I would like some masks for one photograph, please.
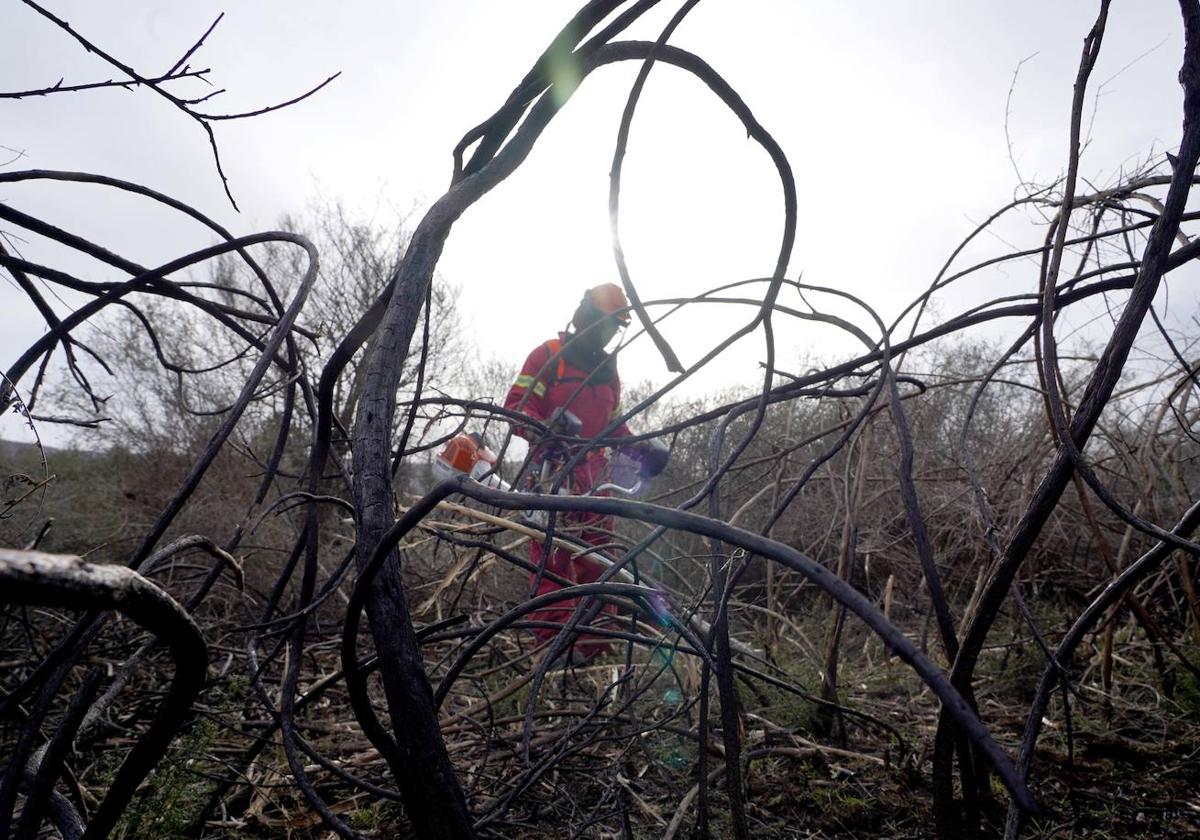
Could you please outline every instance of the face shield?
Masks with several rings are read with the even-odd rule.
[[[597,338],[597,345],[600,349],[610,352],[619,345],[629,320],[613,315],[603,318],[595,328],[599,334]]]

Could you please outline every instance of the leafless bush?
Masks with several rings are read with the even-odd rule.
[[[789,276],[798,198],[788,159],[740,96],[706,62],[668,42],[695,2],[684,2],[655,43],[618,39],[653,4],[596,0],[579,10],[500,108],[462,139],[451,186],[412,230],[401,260],[335,215],[330,245],[356,285],[344,301],[317,295],[311,320],[300,317],[320,270],[310,240],[284,231],[235,237],[187,206],[136,185],[75,173],[3,172],[0,182],[61,178],[135,193],[204,224],[221,243],[150,270],[0,203],[2,222],[102,260],[129,279],[101,284],[3,252],[0,262],[40,307],[49,331],[5,373],[4,404],[34,415],[50,355],[61,346],[79,391],[97,413],[104,405],[77,354],[106,357],[82,341],[81,324],[109,307],[125,307],[127,327],[142,329],[139,382],[156,366],[170,373],[174,388],[151,394],[134,426],[151,427],[166,409],[203,411],[184,444],[146,439],[145,451],[182,453],[181,477],[109,568],[9,551],[0,566],[21,588],[6,591],[4,737],[13,750],[0,786],[0,832],[36,832],[45,813],[65,837],[125,831],[329,830],[345,838],[402,827],[423,838],[598,831],[748,835],[778,829],[754,784],[776,762],[835,761],[924,772],[915,743],[933,719],[932,808],[940,835],[955,838],[995,820],[993,773],[1008,793],[1010,836],[1036,811],[1031,760],[1052,692],[1059,688],[1069,750],[1080,700],[1135,704],[1145,670],[1168,696],[1197,673],[1200,621],[1195,585],[1193,345],[1163,327],[1153,303],[1168,274],[1200,253],[1181,228],[1200,150],[1200,9],[1184,1],[1184,120],[1178,155],[1085,193],[1078,169],[1080,112],[1108,13],[1104,1],[1080,63],[1065,177],[1005,206],[969,237],[973,241],[1006,213],[1040,212],[1047,232],[1041,247],[959,266],[960,248],[903,317],[887,325],[866,302]],[[423,458],[456,428],[487,428],[506,454],[512,424],[538,425],[467,391],[438,335],[453,311],[433,275],[453,222],[520,165],[558,110],[591,73],[625,60],[641,67],[618,130],[612,182],[614,257],[639,325],[625,341],[654,341],[674,379],[639,395],[605,433],[579,443],[577,459],[626,419],[673,442],[674,458],[652,501],[509,492],[458,477],[413,496]],[[739,119],[779,173],[784,225],[773,274],[667,302],[640,295],[619,247],[621,166],[643,81],[657,64],[691,75]],[[600,580],[529,598],[527,541],[572,541],[566,529],[533,527],[513,512],[606,513],[620,518]],[[764,339],[760,387],[700,404],[673,401],[673,389],[747,334]],[[959,279],[1030,255],[1040,261],[1036,288],[934,321],[927,304]],[[686,369],[656,327],[682,308],[715,300],[749,316]],[[842,331],[862,345],[857,356],[795,372],[777,357],[773,328],[787,318]],[[1062,312],[1101,299],[1113,312],[1093,351],[1066,343],[1054,330]],[[619,660],[575,672],[555,666],[557,652],[584,630],[622,643]],[[553,643],[537,649],[526,632],[537,608],[567,596],[582,600]],[[178,791],[181,764],[204,782],[169,807],[135,786],[164,754],[157,789]],[[997,743],[996,695],[1028,714],[1018,755]],[[31,278],[80,290],[93,300],[63,318],[49,310]],[[94,751],[132,743],[122,769],[70,766],[72,741]],[[128,588],[174,618],[136,617],[148,635],[112,621]],[[152,688],[166,661],[158,640],[170,647],[176,685],[209,659],[203,693]],[[999,348],[971,337],[982,323],[1017,323],[1018,339]],[[188,519],[223,462],[226,504]],[[619,627],[591,627],[587,612],[598,599],[622,607]],[[204,340],[187,345],[172,318],[205,319]],[[217,259],[213,282],[196,286],[181,271]],[[31,602],[77,610],[69,621],[27,612]],[[1090,637],[1096,667],[1074,670],[1074,653]],[[1154,365],[1130,354],[1152,341],[1168,350]],[[892,668],[885,698],[860,675]],[[233,480],[234,464],[253,464],[252,485]],[[84,792],[108,789],[94,814]],[[131,77],[158,91],[168,81]]]

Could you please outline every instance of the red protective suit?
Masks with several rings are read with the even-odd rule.
[[[530,353],[505,399],[505,408],[517,410],[546,423],[557,408],[566,408],[578,417],[582,425],[580,436],[586,438],[597,436],[620,412],[621,388],[614,361],[602,353],[595,374],[568,360],[565,353],[554,359],[569,336],[560,333],[560,338],[542,343]],[[596,546],[612,542],[613,518],[587,514],[564,513],[557,516],[558,528],[567,535]],[[553,550],[545,565],[547,570],[577,583],[588,583],[597,579],[605,567],[586,558],[574,558],[569,550],[561,548]],[[569,492],[583,494],[596,485],[609,461],[605,449],[593,449],[573,471],[566,488]],[[571,599],[529,614],[531,620],[566,623],[575,610],[579,599]],[[583,635],[574,647],[585,659],[608,651],[611,644]],[[531,562],[541,565],[544,556],[543,542],[531,541]],[[540,595],[560,588],[559,584],[544,577],[539,582],[536,594]],[[545,628],[532,631],[540,642],[555,637],[557,630]],[[630,436],[630,430],[622,423],[609,436]],[[533,440],[533,469],[539,469],[539,453]],[[604,612],[615,615],[614,605],[605,605]],[[530,431],[518,428],[518,434],[530,438]]]

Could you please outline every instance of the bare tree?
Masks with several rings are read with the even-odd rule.
[[[657,3],[591,0],[569,20],[503,104],[459,142],[451,184],[421,217],[406,242],[351,222],[341,210],[317,220],[324,265],[310,239],[285,231],[236,237],[182,203],[133,184],[77,173],[0,172],[0,183],[60,179],[133,193],[196,220],[219,243],[149,269],[0,202],[0,222],[99,259],[127,279],[95,282],[3,252],[0,262],[39,307],[48,332],[5,371],[4,403],[34,417],[51,355],[61,346],[84,409],[105,403],[77,354],[109,358],[80,328],[93,316],[119,306],[138,382],[159,367],[172,387],[152,394],[136,424],[150,425],[168,402],[193,416],[201,443],[116,572],[19,551],[0,554],[0,575],[13,579],[3,638],[24,640],[0,702],[11,757],[0,785],[0,830],[36,831],[47,813],[63,836],[103,836],[115,827],[135,788],[194,713],[224,723],[222,748],[199,751],[209,784],[188,819],[190,835],[216,834],[246,813],[270,829],[323,829],[351,839],[381,830],[354,818],[348,802],[387,808],[385,833],[439,838],[515,834],[540,821],[581,835],[595,827],[632,837],[635,824],[672,838],[690,822],[698,836],[770,833],[754,775],[815,756],[919,772],[910,740],[934,721],[931,811],[944,838],[995,828],[993,774],[1009,797],[1008,833],[1015,837],[1038,809],[1032,757],[1053,690],[1060,687],[1068,740],[1082,690],[1117,697],[1121,645],[1155,670],[1166,694],[1177,671],[1199,679],[1200,611],[1195,578],[1195,335],[1170,330],[1153,307],[1165,277],[1200,254],[1182,226],[1198,218],[1185,207],[1200,154],[1200,5],[1182,1],[1184,113],[1179,153],[1100,187],[1080,188],[1081,112],[1107,21],[1107,0],[1086,40],[1075,89],[1064,177],[1003,206],[959,244],[925,290],[890,324],[860,298],[792,276],[797,190],[787,157],[739,94],[704,60],[669,43],[695,1],[683,2],[652,43],[621,37]],[[641,68],[616,131],[610,196],[614,259],[638,325],[624,341],[653,341],[672,379],[641,391],[599,436],[567,441],[572,453],[546,494],[506,490],[461,475],[411,497],[394,476],[462,428],[487,428],[504,454],[510,429],[554,434],[537,420],[497,405],[456,365],[453,294],[435,277],[442,246],[458,218],[519,167],[573,92],[608,65],[633,61]],[[620,245],[620,174],[642,88],[650,72],[683,72],[729,109],[779,174],[783,228],[772,274],[662,301],[635,282]],[[135,745],[108,789],[99,811],[89,815],[67,747],[126,698],[157,702],[143,671],[163,659],[156,638],[168,642],[178,684],[206,644],[226,657],[201,692],[172,692],[155,722],[121,719]],[[672,443],[676,457],[650,500],[560,493],[565,475],[627,420]],[[218,459],[235,456],[255,465],[252,488],[212,534],[178,532]],[[748,334],[763,340],[758,383],[690,404],[672,397],[679,386]],[[960,280],[1031,257],[1041,262],[1029,290],[941,318],[931,303]],[[606,568],[599,580],[529,597],[522,575],[549,575],[517,550],[529,540],[588,554]],[[796,369],[775,350],[775,328],[785,319],[852,337],[861,347],[847,358]],[[1035,679],[1006,698],[1028,717],[1016,762],[979,695],[1016,662],[1031,663]],[[730,329],[685,368],[664,334],[681,309],[720,304]],[[1017,212],[1044,221],[1044,242],[962,265],[963,248]],[[580,634],[608,636],[624,654],[581,675],[557,657]],[[1058,330],[1062,315],[1102,301],[1111,308],[1094,353]],[[847,671],[900,659],[887,705],[869,705]],[[620,522],[602,548],[580,543],[558,513],[610,514]],[[525,635],[548,605],[578,603],[541,648]],[[62,316],[47,304],[34,279],[86,293],[90,301]],[[144,636],[112,621],[106,610],[138,609],[154,603]],[[1095,675],[1072,672],[1072,655],[1098,626]],[[972,339],[980,324],[1017,325],[1007,347]],[[33,601],[77,611],[64,625],[21,611]],[[89,660],[115,648],[114,674],[79,673]],[[175,84],[185,61],[161,78],[125,74],[139,88]],[[599,604],[618,605],[620,624],[592,623]],[[788,721],[783,700],[812,711],[808,725]],[[1126,610],[1145,644],[1113,631]],[[203,283],[183,272],[211,259],[217,267]],[[299,802],[312,822],[287,822]]]

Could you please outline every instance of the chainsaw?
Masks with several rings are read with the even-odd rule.
[[[541,447],[540,461],[530,473],[521,488],[514,488],[502,479],[497,472],[495,454],[488,448],[479,434],[463,432],[448,441],[434,461],[433,468],[437,480],[464,475],[500,490],[533,493],[549,491],[556,475],[568,461],[571,454],[566,446],[556,443]],[[653,438],[635,446],[619,448],[610,458],[600,481],[582,496],[615,495],[637,497],[646,489],[650,479],[662,471],[669,456],[669,450],[665,443]],[[580,423],[572,413],[565,411],[553,419],[552,428],[560,428],[566,436],[577,436]],[[530,524],[544,528],[548,520],[547,511],[527,511],[521,517]],[[566,495],[566,491],[560,488],[557,492]]]
[[[439,481],[467,474],[472,479],[491,487],[505,491],[511,491],[512,487],[502,480],[496,470],[496,456],[486,445],[480,434],[463,432],[450,439],[438,454],[433,463],[434,476]]]

